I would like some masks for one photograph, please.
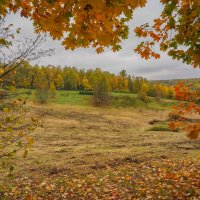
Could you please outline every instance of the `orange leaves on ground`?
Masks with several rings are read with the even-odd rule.
[[[188,125],[186,131],[187,129],[187,134],[189,138],[193,139],[197,139],[199,137],[200,131],[200,122],[198,123],[193,123]]]
[[[95,170],[90,173],[63,174],[63,172],[48,177],[48,178],[32,176],[33,177],[19,178],[12,181],[13,189],[11,186],[5,187],[9,184],[8,182],[3,186],[1,191],[3,198],[12,199],[22,199],[26,200],[35,199],[105,199],[109,200],[130,199],[198,199],[200,194],[199,182],[200,180],[200,168],[199,161],[195,159],[195,162],[183,161],[174,161],[166,159],[153,160],[148,158],[148,162],[142,161],[138,163],[127,163],[114,167],[109,167],[99,170]]]

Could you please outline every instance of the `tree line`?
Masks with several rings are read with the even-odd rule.
[[[102,71],[100,68],[84,70],[86,69],[79,69],[75,67],[70,67],[66,66],[64,67],[48,65],[49,66],[32,66],[29,62],[24,62],[23,64],[11,73],[8,74],[6,78],[7,81],[2,83],[2,87],[6,88],[10,88],[15,87],[20,88],[35,89],[44,91],[47,90],[76,90],[83,91],[87,94],[89,94],[96,91],[98,85],[104,84],[108,91],[117,92],[122,92],[139,94],[142,96],[150,96],[160,98],[168,98],[172,99],[174,95],[174,91],[172,86],[168,86],[157,82],[152,82],[142,77],[128,75],[126,70],[122,70],[117,74],[111,73],[107,71]],[[101,82],[100,79],[104,79]]]

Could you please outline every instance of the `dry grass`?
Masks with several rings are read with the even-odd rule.
[[[107,165],[114,166],[124,162],[148,162],[145,158],[159,159],[164,158],[187,159],[196,158],[200,153],[200,145],[199,141],[191,141],[187,139],[184,133],[178,132],[162,132],[146,131],[153,125],[149,125],[149,121],[155,119],[164,121],[167,117],[167,111],[138,110],[134,109],[114,109],[72,106],[66,105],[52,105],[40,106],[38,105],[33,107],[35,111],[43,116],[42,121],[43,127],[38,128],[33,135],[35,142],[33,146],[30,150],[27,158],[25,159],[20,156],[14,160],[16,167],[14,174],[15,177],[30,176],[34,174],[40,175],[44,177],[61,172],[65,174],[78,173],[88,173],[99,168],[103,168]]]

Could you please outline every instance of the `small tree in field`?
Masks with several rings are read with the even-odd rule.
[[[20,94],[15,91],[12,91],[12,94],[6,90],[5,85],[12,83],[12,88],[19,83],[13,83],[12,78],[15,73],[17,69],[21,69],[25,67],[29,61],[37,60],[42,57],[47,55],[51,55],[52,50],[47,50],[43,49],[43,45],[45,41],[45,37],[39,35],[34,39],[26,39],[23,41],[16,39],[16,34],[20,33],[20,29],[15,29],[12,24],[6,25],[4,18],[0,15],[0,164],[2,164],[6,167],[4,162],[10,161],[6,159],[6,158],[21,150],[25,150],[24,153],[24,157],[26,154],[26,148],[30,146],[33,141],[30,135],[32,133],[33,129],[37,127],[38,123],[38,117],[35,113],[27,112],[27,108],[25,106],[26,102],[22,99],[16,99],[16,96]],[[19,79],[20,84],[27,84],[23,80]],[[13,166],[9,169],[12,170]]]
[[[50,96],[49,93],[50,93],[49,88],[48,80],[47,80],[45,75],[44,73],[40,73],[36,79],[35,85],[36,89],[35,94],[35,100],[40,103],[42,104],[47,103],[47,100],[48,102]]]
[[[107,79],[106,75],[103,74],[95,80],[93,88],[93,99],[94,105],[108,105],[110,103],[111,91],[111,87],[109,83],[108,78]]]
[[[53,81],[50,83],[49,94],[51,99],[54,99],[56,96],[56,87]]]
[[[149,101],[147,94],[148,89],[148,85],[145,83],[143,83],[140,91],[138,94],[139,99],[146,103]]]

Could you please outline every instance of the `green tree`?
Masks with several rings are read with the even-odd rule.
[[[123,81],[123,89],[125,89],[125,80],[127,76],[127,74],[126,70],[121,70],[123,71],[120,71],[119,75],[122,77]]]
[[[108,105],[110,103],[111,93],[111,87],[109,83],[109,81],[106,75],[104,74],[103,74],[97,78],[94,83],[93,88],[93,101],[94,105],[98,106],[101,105]]]
[[[130,93],[134,93],[134,88],[133,81],[130,75],[128,77],[128,88]]]
[[[37,125],[37,116],[30,112],[31,111],[27,112],[26,101],[21,99],[16,99],[16,97],[19,93],[11,93],[5,90],[5,85],[12,83],[13,86],[26,87],[32,86],[27,82],[30,82],[28,73],[29,71],[29,66],[28,62],[31,60],[36,60],[42,56],[49,55],[50,51],[41,49],[41,47],[44,43],[44,38],[38,35],[35,40],[29,39],[20,40],[16,40],[16,34],[20,32],[19,29],[15,29],[12,24],[6,25],[4,19],[0,16],[0,81],[0,88],[1,92],[0,99],[0,163],[6,157],[10,156],[21,150],[25,150],[24,157],[27,153],[27,148],[31,145],[33,141],[30,135],[32,131]],[[15,74],[16,70],[20,70],[21,79],[13,80],[16,78]],[[0,14],[1,16],[2,5],[7,2],[0,1]]]

